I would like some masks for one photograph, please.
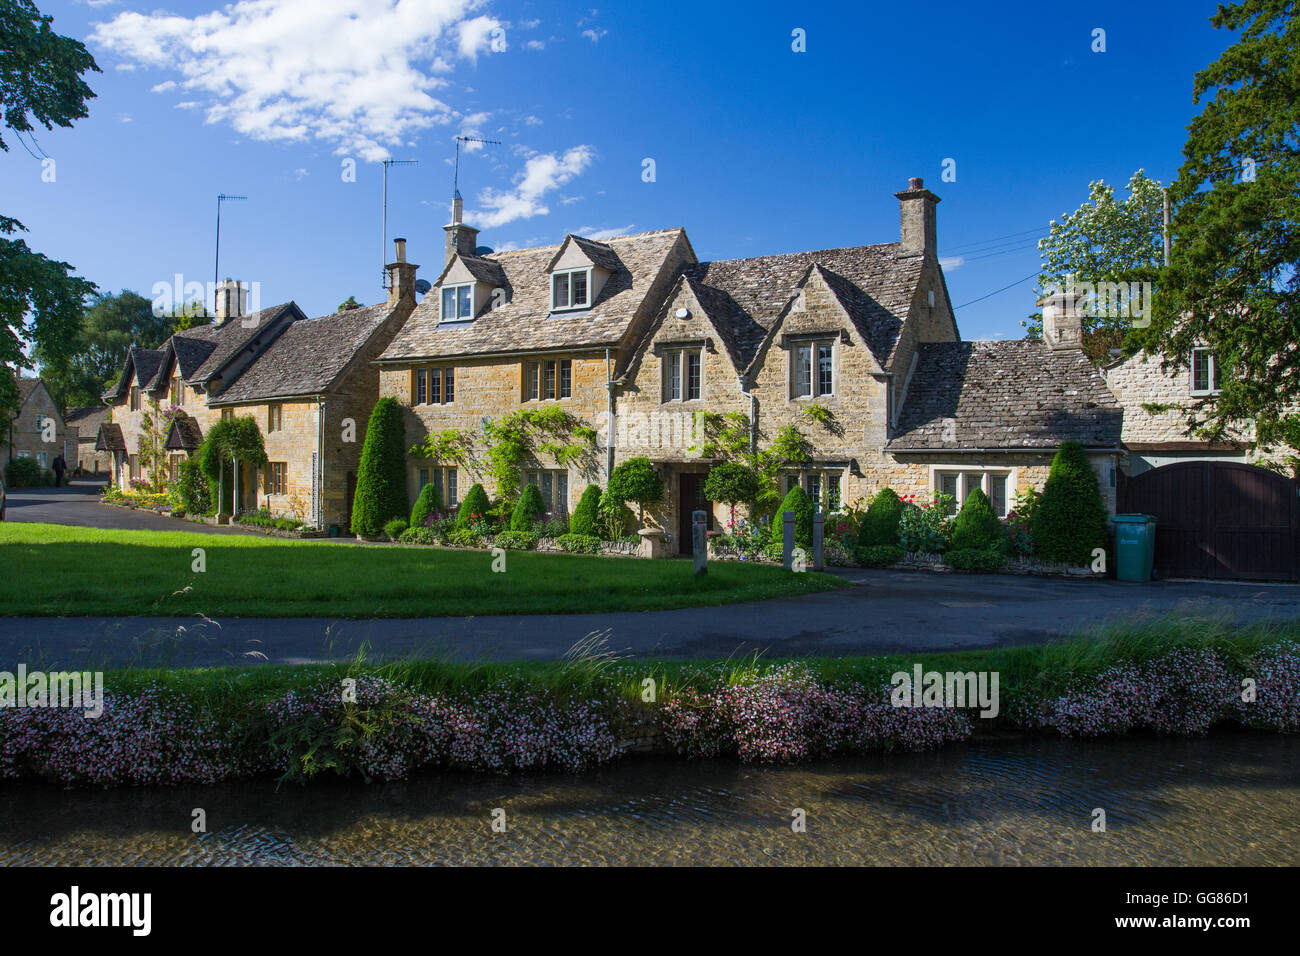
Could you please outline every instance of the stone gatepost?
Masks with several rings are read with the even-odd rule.
[[[794,511],[787,510],[782,513],[782,565],[788,570],[793,570],[793,553],[795,546],[795,523],[796,515]]]
[[[813,514],[813,536],[812,541],[813,547],[812,564],[813,570],[820,571],[824,569],[823,545],[824,537],[824,514],[819,511]]]
[[[708,557],[707,516],[704,510],[695,510],[692,515],[692,531],[694,554],[694,576],[699,577],[708,575]]]

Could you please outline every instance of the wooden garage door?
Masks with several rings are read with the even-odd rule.
[[[1237,463],[1202,461],[1177,463],[1150,470],[1127,481],[1120,502],[1121,512],[1141,512],[1157,516],[1155,567],[1161,577],[1198,577],[1273,580],[1294,580],[1300,577],[1300,503],[1297,499],[1297,482],[1262,468]]]

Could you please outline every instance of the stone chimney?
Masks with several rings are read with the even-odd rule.
[[[462,223],[463,205],[462,198],[457,190],[453,198],[451,222],[443,228],[446,234],[444,264],[450,261],[455,254],[473,255],[477,246],[478,230]]]
[[[215,323],[219,325],[223,324],[230,319],[240,317],[244,314],[245,292],[240,282],[228,278],[220,283],[215,290],[214,309]]]
[[[1042,308],[1044,342],[1054,350],[1082,349],[1082,319],[1080,311],[1080,302],[1083,297],[1075,292],[1068,291],[1055,293],[1038,301],[1037,305]]]
[[[936,223],[936,208],[939,198],[924,187],[922,177],[911,177],[908,189],[894,194],[900,202],[900,232],[901,248],[900,255],[904,257],[926,255],[937,256]]]
[[[406,238],[398,238],[394,240],[395,250],[395,259],[386,266],[388,274],[388,307],[393,309],[403,297],[408,297],[414,302],[416,292],[415,288],[416,274],[419,267],[406,261]]]

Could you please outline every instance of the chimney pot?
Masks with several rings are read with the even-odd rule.
[[[240,282],[227,278],[217,285],[214,296],[214,316],[217,324],[221,324],[232,318],[236,318],[244,315],[244,291]]]
[[[413,303],[416,295],[415,284],[418,265],[406,261],[406,239],[397,237],[394,241],[395,249],[395,260],[387,265],[388,277],[388,293],[387,304],[389,309],[394,308],[405,297],[409,297]]]
[[[911,177],[909,180],[909,190],[919,190],[923,188],[923,179],[920,177]]]
[[[406,263],[406,238],[397,238],[394,240],[395,248],[395,261],[399,263]]]
[[[927,255],[937,258],[936,207],[940,199],[924,187],[922,177],[910,177],[908,190],[894,194],[900,203],[900,257]]]
[[[1083,296],[1073,291],[1053,293],[1037,302],[1042,309],[1043,336],[1047,345],[1054,350],[1082,349],[1082,318],[1079,307],[1080,301]]]

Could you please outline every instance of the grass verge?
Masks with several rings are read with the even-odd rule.
[[[778,567],[714,561],[706,577],[694,579],[690,560],[642,560],[559,554],[507,552],[505,572],[494,573],[491,552],[418,547],[370,546],[324,541],[212,535],[188,532],[108,530],[35,523],[0,523],[0,568],[5,569],[0,616],[181,616],[202,613],[212,617],[417,617],[655,610],[719,605],[828,591],[844,583],[831,575],[812,573],[792,574]],[[197,571],[195,549],[202,549],[202,571]]]

